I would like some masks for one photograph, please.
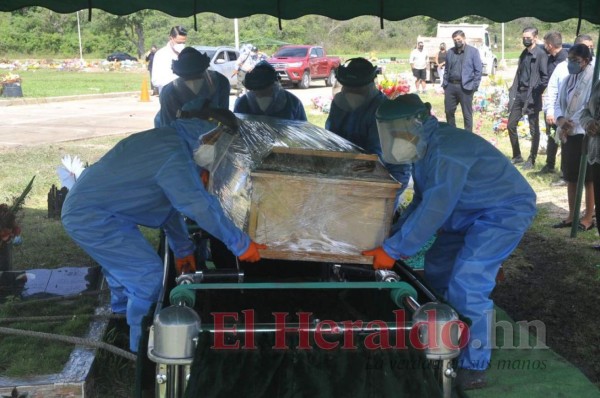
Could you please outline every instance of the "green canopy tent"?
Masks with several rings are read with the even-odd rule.
[[[554,22],[572,18],[581,18],[595,24],[600,24],[600,0],[531,0],[524,2],[517,2],[510,0],[487,1],[483,0],[456,0],[450,4],[445,0],[425,0],[417,2],[406,0],[237,0],[129,0],[125,1],[103,0],[1,0],[0,11],[11,11],[30,6],[41,6],[60,13],[69,13],[84,9],[100,9],[116,15],[124,15],[145,9],[155,9],[177,17],[186,17],[205,12],[216,13],[228,18],[239,18],[257,14],[266,14],[285,20],[297,18],[309,14],[321,15],[340,20],[344,20],[364,15],[374,15],[386,20],[400,20],[419,15],[426,15],[436,19],[446,21],[469,15],[478,15],[499,22],[505,22],[521,17],[533,17],[550,22]]]

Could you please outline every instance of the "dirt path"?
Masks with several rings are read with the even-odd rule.
[[[552,217],[558,219],[566,217],[568,213],[568,204],[566,187],[549,187],[545,189],[536,191],[538,205],[548,210]]]

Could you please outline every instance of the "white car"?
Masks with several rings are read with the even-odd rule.
[[[221,46],[217,47],[201,46],[192,46],[201,53],[204,53],[211,59],[209,69],[219,72],[228,78],[228,79],[233,90],[237,84],[237,75],[233,75],[235,68],[235,63],[239,56],[239,51],[232,47]]]

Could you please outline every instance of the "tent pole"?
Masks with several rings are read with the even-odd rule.
[[[585,181],[588,147],[588,137],[586,133],[584,137],[582,145],[582,151],[577,184],[575,201],[573,209],[573,219],[570,238],[576,238],[579,224],[579,214]],[[599,36],[596,45],[596,59],[592,82],[593,82],[592,87],[597,83],[600,72],[600,63],[598,59],[598,56],[600,52],[600,26],[599,28]],[[596,222],[600,222],[600,220],[596,220]]]

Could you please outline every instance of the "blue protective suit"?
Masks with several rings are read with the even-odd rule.
[[[399,197],[408,185],[411,175],[411,164],[392,164],[383,162],[381,145],[378,133],[375,114],[378,107],[386,98],[381,92],[377,91],[378,92],[362,105],[350,112],[343,109],[333,101],[331,105],[330,112],[325,124],[326,129],[333,132],[365,150],[368,153],[377,154],[392,177],[402,184],[397,196]]]
[[[414,199],[394,227],[392,236],[384,241],[383,248],[392,257],[397,259],[415,254],[435,233],[438,237],[425,256],[425,276],[430,285],[443,296],[461,313],[472,320],[469,344],[461,354],[459,367],[482,370],[488,367],[491,353],[490,331],[488,326],[493,308],[493,302],[489,297],[495,285],[495,279],[501,264],[516,247],[536,214],[536,195],[526,180],[504,155],[478,135],[454,128],[445,123],[438,125],[438,120],[432,117],[424,123],[424,132],[419,143],[426,143],[425,156],[413,164]]]
[[[234,108],[234,112],[244,114],[275,117],[292,120],[306,121],[307,119],[303,104],[296,96],[282,88],[276,83],[274,90],[273,100],[269,106],[265,111],[261,110],[257,102],[255,93],[251,91],[237,99]]]
[[[163,87],[160,93],[159,99],[161,107],[156,116],[154,122],[156,128],[160,127],[167,126],[175,120],[178,110],[200,110],[206,105],[213,108],[229,109],[229,104],[230,84],[227,78],[218,72],[207,70],[202,80],[202,87],[196,95],[185,83],[181,77]]]
[[[121,141],[96,163],[85,169],[67,196],[62,209],[62,222],[67,233],[101,266],[111,290],[111,305],[114,313],[126,313],[130,331],[130,349],[136,352],[141,331],[141,321],[158,298],[163,276],[163,261],[138,229],[138,225],[164,229],[176,257],[185,257],[195,250],[181,214],[193,219],[203,229],[220,240],[236,255],[244,253],[250,245],[250,238],[233,224],[224,213],[218,200],[206,191],[201,180],[198,167],[193,161],[193,152],[198,146],[200,136],[214,128],[215,124],[195,119],[175,121],[171,127],[149,130],[132,135]]]

